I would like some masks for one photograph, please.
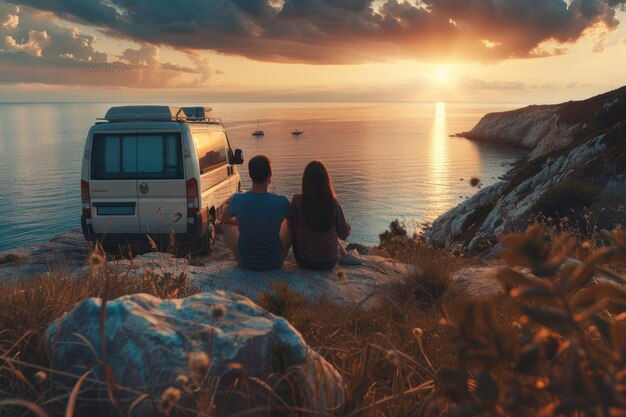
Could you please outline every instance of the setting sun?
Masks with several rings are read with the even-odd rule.
[[[447,66],[438,66],[435,70],[433,78],[437,83],[438,86],[442,87],[446,87],[450,86],[452,82],[452,78],[450,70]]]

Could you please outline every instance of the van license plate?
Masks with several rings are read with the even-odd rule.
[[[106,216],[113,215],[111,216],[126,215],[135,215],[135,206],[102,206],[97,208],[97,216]]]

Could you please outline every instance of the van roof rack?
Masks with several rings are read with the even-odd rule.
[[[181,107],[157,105],[133,105],[129,106],[119,106],[111,107],[107,112],[104,118],[100,118],[96,119],[111,122],[148,121],[164,121],[187,122],[222,124],[220,119],[211,117],[212,107]]]

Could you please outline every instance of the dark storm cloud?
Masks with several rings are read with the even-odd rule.
[[[51,12],[65,19],[93,25],[114,36],[155,44],[167,45],[182,49],[214,50],[221,53],[242,55],[256,60],[317,63],[347,63],[385,60],[393,58],[499,60],[515,57],[531,57],[563,53],[563,48],[547,49],[538,47],[542,42],[550,40],[563,44],[576,42],[587,28],[600,25],[612,31],[619,23],[615,17],[616,9],[624,7],[626,0],[572,0],[568,3],[562,0],[419,0],[415,1],[387,0],[380,2],[369,0],[163,0],[21,0],[20,4]]]

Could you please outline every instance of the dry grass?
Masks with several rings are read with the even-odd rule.
[[[524,234],[506,237],[503,258],[508,265],[527,267],[536,275],[530,278],[509,267],[497,275],[511,292],[491,299],[465,300],[462,293],[453,292],[451,273],[462,261],[412,238],[391,236],[391,251],[421,267],[420,273],[409,274],[396,285],[382,289],[379,299],[371,308],[337,305],[326,301],[308,302],[285,286],[275,286],[273,291],[260,295],[260,304],[287,319],[300,331],[307,342],[337,368],[344,380],[346,404],[341,416],[393,417],[454,415],[465,416],[523,416],[530,415],[587,417],[623,415],[626,402],[622,383],[626,342],[624,316],[626,309],[625,277],[613,273],[611,278],[623,286],[594,282],[593,275],[603,264],[626,263],[626,233],[602,233],[613,245],[587,254],[582,265],[562,267],[564,259],[583,245],[567,235],[549,239],[550,232],[535,225]],[[61,394],[46,373],[52,372],[43,351],[43,332],[51,321],[87,297],[98,296],[108,299],[142,291],[161,297],[184,297],[196,291],[185,275],[173,275],[164,270],[133,277],[126,272],[109,267],[99,254],[91,254],[92,271],[76,279],[61,271],[0,287],[0,391],[0,416],[21,415],[28,406],[34,415],[74,415],[73,405],[81,390]],[[212,415],[211,394],[216,387],[210,378],[176,385],[154,401],[166,415]],[[186,388],[195,398],[195,407],[183,406],[177,402]],[[290,408],[279,415],[292,416],[309,415],[305,409]],[[602,390],[575,391],[591,381],[602,384]],[[249,415],[278,415],[266,410],[257,410]],[[600,395],[611,390],[611,397]]]
[[[276,285],[271,293],[259,294],[259,304],[274,313],[285,317],[302,333],[304,338],[340,371],[346,382],[346,415],[403,415],[415,405],[415,396],[425,396],[431,391],[436,368],[453,361],[453,351],[445,347],[445,329],[437,325],[441,315],[440,303],[428,300],[443,301],[447,283],[440,278],[448,275],[448,268],[438,273],[434,267],[442,260],[434,250],[422,248],[411,255],[413,261],[429,273],[416,281],[416,274],[409,274],[403,282],[414,287],[414,294],[418,294],[417,283],[427,288],[420,303],[399,297],[392,289],[384,289],[389,294],[370,309],[342,306],[323,301],[311,303],[285,286]],[[0,416],[13,415],[27,403],[36,405],[51,415],[62,415],[68,408],[69,395],[58,395],[52,378],[45,378],[53,371],[49,366],[43,334],[51,321],[73,308],[75,304],[90,297],[113,299],[127,294],[148,293],[163,298],[185,297],[197,291],[185,273],[176,275],[163,268],[138,275],[117,268],[95,251],[89,258],[90,270],[80,277],[73,276],[68,271],[58,270],[26,280],[0,286],[0,391],[3,397],[10,398],[12,403],[0,403]],[[181,411],[169,396],[153,400],[162,403],[163,409],[176,413]],[[400,394],[412,387],[421,387],[409,397]],[[429,279],[437,279],[437,283],[428,285]]]
[[[437,248],[427,243],[417,234],[409,237],[403,224],[396,220],[390,223],[389,229],[380,235],[379,253],[386,256],[391,257],[411,266],[408,272],[382,289],[381,293],[388,301],[402,308],[427,308],[441,305],[455,296],[461,294],[464,289],[457,286],[454,277],[454,273],[472,261],[462,257],[453,255],[448,251]]]
[[[56,270],[32,278],[9,283],[0,283],[0,397],[23,400],[41,405],[53,415],[57,415],[64,409],[67,398],[63,396],[57,397],[52,383],[42,375],[52,372],[45,351],[44,333],[51,321],[69,311],[79,302],[92,297],[111,299],[133,293],[146,293],[162,298],[186,297],[198,291],[191,283],[185,272],[177,275],[164,271],[146,271],[140,275],[131,274],[129,269],[123,270],[113,267],[99,252],[93,252],[89,257],[90,271],[78,277],[65,270]],[[15,415],[17,408],[23,409],[21,404],[0,404],[0,416]]]
[[[439,306],[453,297],[457,293],[463,291],[455,283],[454,274],[464,263],[459,258],[452,256],[446,252],[422,243],[413,248],[413,253],[410,258],[411,270],[397,281],[390,284],[384,291],[385,295],[402,306],[409,304],[425,307],[434,306]]]

